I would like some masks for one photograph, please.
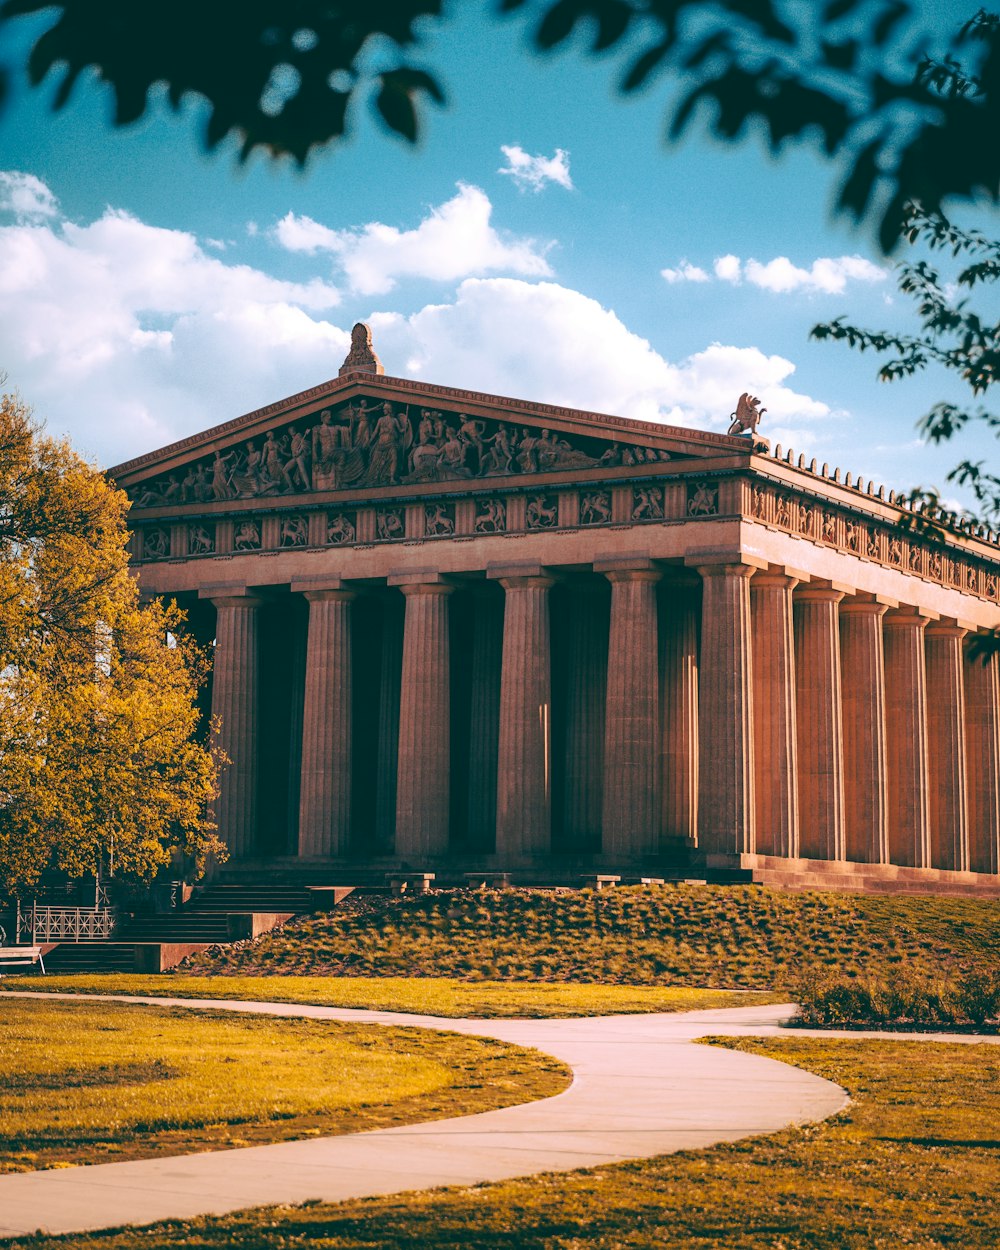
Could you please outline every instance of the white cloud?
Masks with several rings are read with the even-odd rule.
[[[802,289],[820,291],[826,293],[839,293],[844,290],[848,281],[879,282],[885,279],[887,272],[862,257],[855,255],[836,258],[820,258],[814,261],[808,270],[796,266],[786,257],[778,257],[764,264],[752,259],[747,262],[743,272],[746,280],[758,287],[781,293]]]
[[[123,212],[109,210],[91,224],[56,220],[0,226],[0,364],[54,433],[68,433],[80,449],[110,465],[334,377],[350,343],[347,331],[325,317],[338,303],[338,291],[323,281],[289,282],[212,254],[190,233],[150,226]],[[792,428],[828,415],[827,406],[791,389],[792,362],[753,347],[716,344],[678,361],[668,360],[597,301],[551,281],[532,282],[512,277],[465,278],[451,297],[404,317],[384,301],[370,319],[387,373],[632,417],[723,430],[742,390],[760,395],[769,410],[763,433],[776,424]]]
[[[379,313],[370,318],[382,359],[406,361],[408,374],[435,382],[648,420],[725,430],[739,395],[746,389],[763,397],[771,418],[811,420],[828,416],[828,406],[792,390],[787,384],[795,365],[778,355],[768,356],[756,348],[715,344],[676,363],[666,360],[645,340],[630,331],[612,311],[580,293],[551,282],[530,283],[510,278],[464,280],[453,303],[429,305],[408,318],[396,313]]]
[[[555,149],[554,156],[530,155],[518,145],[502,145],[501,150],[508,163],[496,172],[511,177],[519,188],[541,191],[547,183],[555,183],[569,190],[574,189],[570,174],[568,152],[560,148]]]
[[[835,258],[824,257],[814,260],[808,269],[794,265],[787,257],[781,256],[764,263],[751,259],[744,262],[732,253],[714,259],[713,272],[716,279],[734,284],[745,281],[754,286],[777,293],[784,293],[801,290],[835,294],[843,291],[850,280],[871,283],[884,281],[887,271],[858,255]],[[704,282],[710,278],[704,269],[684,261],[676,268],[665,268],[660,274],[670,283],[685,281]]]
[[[739,282],[741,273],[741,265],[739,257],[731,254],[727,254],[715,260],[713,268],[715,275],[718,279],[733,282]]]
[[[0,227],[0,364],[54,433],[68,432],[81,449],[111,464],[335,375],[348,345],[348,334],[318,316],[338,303],[339,292],[324,282],[291,283],[208,254],[192,234],[148,225],[124,213],[110,210],[89,226],[56,221]]]
[[[534,240],[507,238],[491,226],[492,203],[481,189],[459,183],[457,194],[444,204],[434,208],[414,230],[403,230],[375,222],[356,229],[334,230],[309,218],[288,214],[275,226],[275,238],[287,250],[309,254],[328,252],[343,271],[352,289],[362,294],[375,295],[391,292],[399,278],[410,277],[452,282],[471,275],[502,271],[529,276],[545,276],[551,272],[542,248]]]
[[[699,267],[695,266],[684,259],[677,268],[664,268],[661,272],[661,276],[669,283],[673,284],[678,282],[687,281],[701,283],[709,281],[709,276],[707,272]]]
[[[12,212],[19,220],[42,219],[56,215],[58,211],[58,202],[48,186],[34,175],[18,171],[0,171],[0,211]]]

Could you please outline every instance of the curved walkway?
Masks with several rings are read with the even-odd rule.
[[[174,1157],[0,1176],[0,1236],[89,1231],[122,1225],[227,1213],[260,1205],[342,1200],[450,1185],[467,1185],[640,1158],[731,1141],[834,1115],[850,1101],[840,1086],[772,1059],[692,1043],[704,1034],[777,1035],[792,1010],[790,1005],[676,1013],[541,1020],[473,1020],[290,1004],[119,996],[114,1001],[425,1028],[483,1036],[543,1050],[571,1066],[572,1086],[553,1098],[464,1117],[367,1132]],[[75,998],[84,996],[21,993],[17,996]]]

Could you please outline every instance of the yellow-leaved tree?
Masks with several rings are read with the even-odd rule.
[[[50,868],[75,876],[101,873],[148,881],[180,854],[200,869],[209,854],[225,857],[212,817],[220,762],[198,738],[197,692],[206,672],[207,658],[183,632],[183,615],[174,604],[140,605],[137,584],[128,569],[127,497],[65,443],[45,436],[16,394],[0,396],[0,893],[23,894]]]

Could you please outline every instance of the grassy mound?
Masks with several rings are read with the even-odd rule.
[[[1000,967],[1000,903],[990,900],[905,896],[871,897],[824,893],[790,894],[751,886],[679,886],[618,888],[608,891],[444,891],[401,900],[350,899],[330,915],[304,919],[252,942],[212,950],[188,961],[182,971],[194,975],[301,975],[454,977],[474,979],[760,988],[794,987],[803,979],[835,972],[843,976],[890,975],[901,967],[931,975],[945,968]]]
[[[559,1093],[569,1082],[569,1071],[549,1055],[485,1039],[408,1029],[114,1004],[8,999],[0,1000],[0,1124],[0,1172],[130,1159],[365,1130],[484,1111]]]

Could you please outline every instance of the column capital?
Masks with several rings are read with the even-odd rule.
[[[620,571],[628,572],[635,571],[655,571],[656,567],[647,550],[641,552],[619,553],[603,556],[598,556],[594,559],[592,567],[594,572],[604,574]]]
[[[752,566],[745,564],[744,563],[723,563],[697,566],[697,571],[703,579],[718,579],[725,576],[734,577],[744,580],[749,580],[757,570]]]
[[[238,593],[230,591],[226,593],[207,595],[203,596],[201,591],[198,596],[208,598],[217,609],[226,608],[231,608],[247,610],[260,607],[265,603],[265,599],[261,596],[248,593]]]
[[[388,587],[398,587],[405,592],[412,587],[442,586],[450,590],[452,587],[445,575],[434,569],[403,569],[389,572],[386,580]]]
[[[531,579],[540,579],[552,584],[555,580],[554,576],[546,566],[536,562],[527,561],[488,565],[486,572],[487,579],[500,581],[500,582],[524,580],[529,583]]]
[[[808,574],[801,574],[796,571],[773,568],[754,572],[751,584],[751,591],[770,588],[785,589],[794,589],[804,581],[808,581]]]
[[[311,576],[292,579],[290,587],[293,594],[307,594],[311,592],[328,591],[338,591],[350,588],[350,584],[338,573],[321,576]]]
[[[925,630],[925,636],[942,638],[950,637],[962,640],[970,631],[970,626],[953,618],[945,618],[930,621]]]
[[[939,619],[939,614],[928,610],[905,606],[887,611],[883,619],[883,623],[886,628],[899,629],[922,629],[933,620]]]
[[[728,574],[749,577],[755,572],[768,570],[769,563],[762,558],[732,549],[710,549],[690,552],[683,557],[685,566],[695,568],[702,577]]]
[[[351,589],[314,589],[302,591],[303,596],[309,603],[320,602],[335,602],[350,603],[358,597],[358,592]]]
[[[841,614],[882,617],[888,610],[898,608],[898,601],[879,594],[861,594],[845,597],[840,606]]]
[[[849,592],[848,588],[837,583],[819,584],[812,583],[796,590],[794,600],[798,603],[822,603],[839,604]]]
[[[603,575],[612,583],[656,583],[662,579],[662,574],[659,570],[650,568],[617,568],[603,571]]]
[[[199,587],[197,594],[200,600],[209,600],[215,603],[220,600],[248,600],[263,601],[263,597],[256,589],[252,589],[244,583],[240,582],[226,583],[222,582]]]
[[[416,597],[443,596],[450,596],[456,588],[447,582],[430,582],[420,581],[418,582],[408,582],[396,583],[397,587],[406,598]]]

